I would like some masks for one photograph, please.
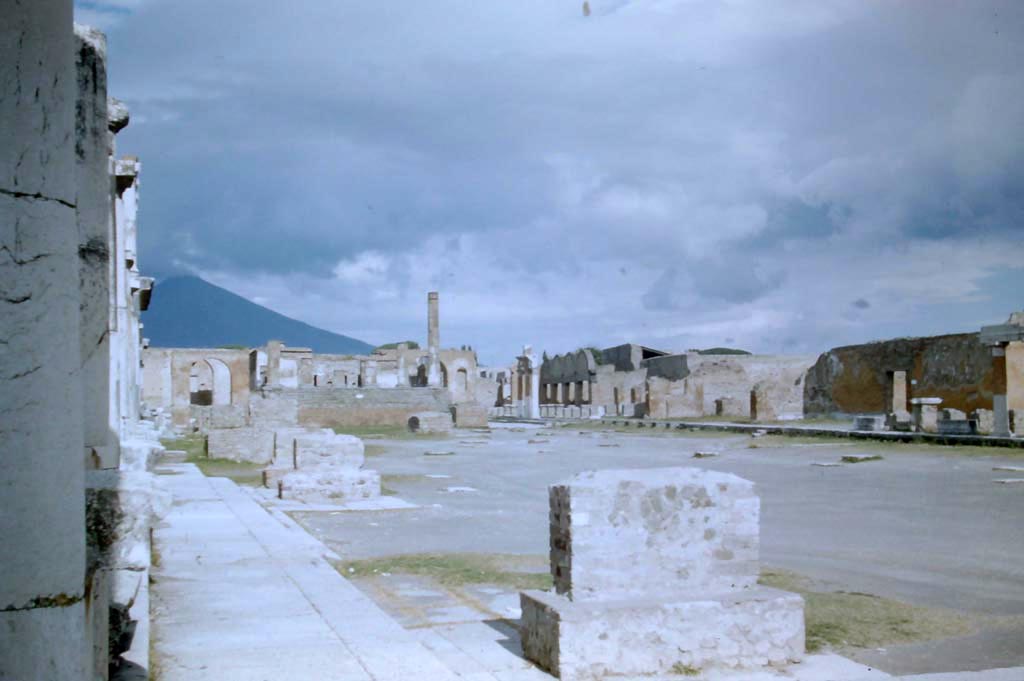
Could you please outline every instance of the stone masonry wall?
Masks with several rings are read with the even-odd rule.
[[[449,413],[451,406],[446,389],[417,388],[374,388],[346,389],[319,388],[284,392],[295,397],[298,402],[298,423],[303,426],[321,427],[376,425],[391,425],[406,426],[409,417],[415,413],[429,411]]]
[[[814,414],[841,413],[883,413],[886,407],[887,373],[891,371],[907,371],[908,397],[938,397],[943,399],[942,407],[958,409],[968,413],[976,409],[992,409],[992,363],[990,351],[980,343],[976,332],[923,338],[906,338],[835,348],[821,355],[807,374],[804,396],[806,412]],[[1024,344],[1013,343],[1007,350],[1007,365],[1010,382],[1009,409],[1024,410]]]

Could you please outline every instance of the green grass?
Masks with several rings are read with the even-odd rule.
[[[186,452],[186,462],[195,464],[203,474],[209,477],[224,477],[243,485],[258,486],[262,485],[262,471],[265,465],[246,462],[237,462],[225,459],[210,458],[205,455],[205,438],[199,435],[175,439],[161,440],[166,449],[175,450],[182,450]]]
[[[966,616],[950,611],[911,605],[900,601],[857,592],[817,590],[811,580],[792,572],[782,570],[764,569],[759,582],[764,585],[798,593],[805,599],[806,637],[807,652],[814,652],[830,647],[834,648],[849,647],[866,648],[947,638],[969,633],[973,627]]]
[[[445,554],[425,553],[396,555],[381,558],[336,562],[335,567],[345,578],[370,578],[386,573],[425,576],[443,586],[458,586],[468,584],[487,584],[517,589],[550,589],[553,585],[551,573],[530,571],[521,568],[544,565],[547,561],[542,557],[529,557],[500,554],[459,553]]]
[[[671,671],[673,674],[693,677],[701,674],[701,669],[692,665],[677,662],[671,667]]]
[[[378,426],[339,426],[332,428],[336,433],[347,434],[366,439],[388,439],[393,440],[430,439],[445,438],[446,434],[436,433],[413,433],[404,425],[380,425]]]

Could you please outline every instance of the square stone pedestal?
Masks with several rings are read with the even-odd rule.
[[[380,475],[377,471],[371,470],[336,468],[315,468],[308,471],[292,471],[277,480],[279,495],[282,499],[292,499],[306,502],[323,503],[334,503],[379,498],[381,489]]]
[[[550,592],[530,591],[521,593],[523,650],[526,657],[565,681],[592,681],[616,675],[684,674],[718,668],[754,669],[782,665],[802,659],[804,650],[804,601],[799,595],[761,586],[734,592],[712,594],[577,601]]]

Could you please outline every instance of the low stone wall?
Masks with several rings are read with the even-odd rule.
[[[297,425],[312,427],[394,425],[405,426],[410,416],[418,412],[432,411],[449,413],[451,406],[447,390],[442,388],[320,388],[283,391],[283,395],[296,400],[297,410]]]
[[[211,429],[207,435],[206,454],[211,458],[225,459],[238,462],[248,462],[260,464],[267,464],[272,460],[274,452],[274,436],[272,430],[252,427],[220,429]]]
[[[434,433],[447,433],[451,431],[453,424],[450,414],[442,412],[418,412],[409,416],[406,425],[410,431],[427,434]]]

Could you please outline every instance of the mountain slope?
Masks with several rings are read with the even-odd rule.
[[[292,347],[310,347],[317,353],[355,354],[370,353],[374,347],[362,341],[314,327],[282,315],[196,277],[184,276],[170,278],[157,283],[149,310],[143,313],[144,335],[153,347],[217,347],[227,345],[262,346],[269,340],[279,340]]]

